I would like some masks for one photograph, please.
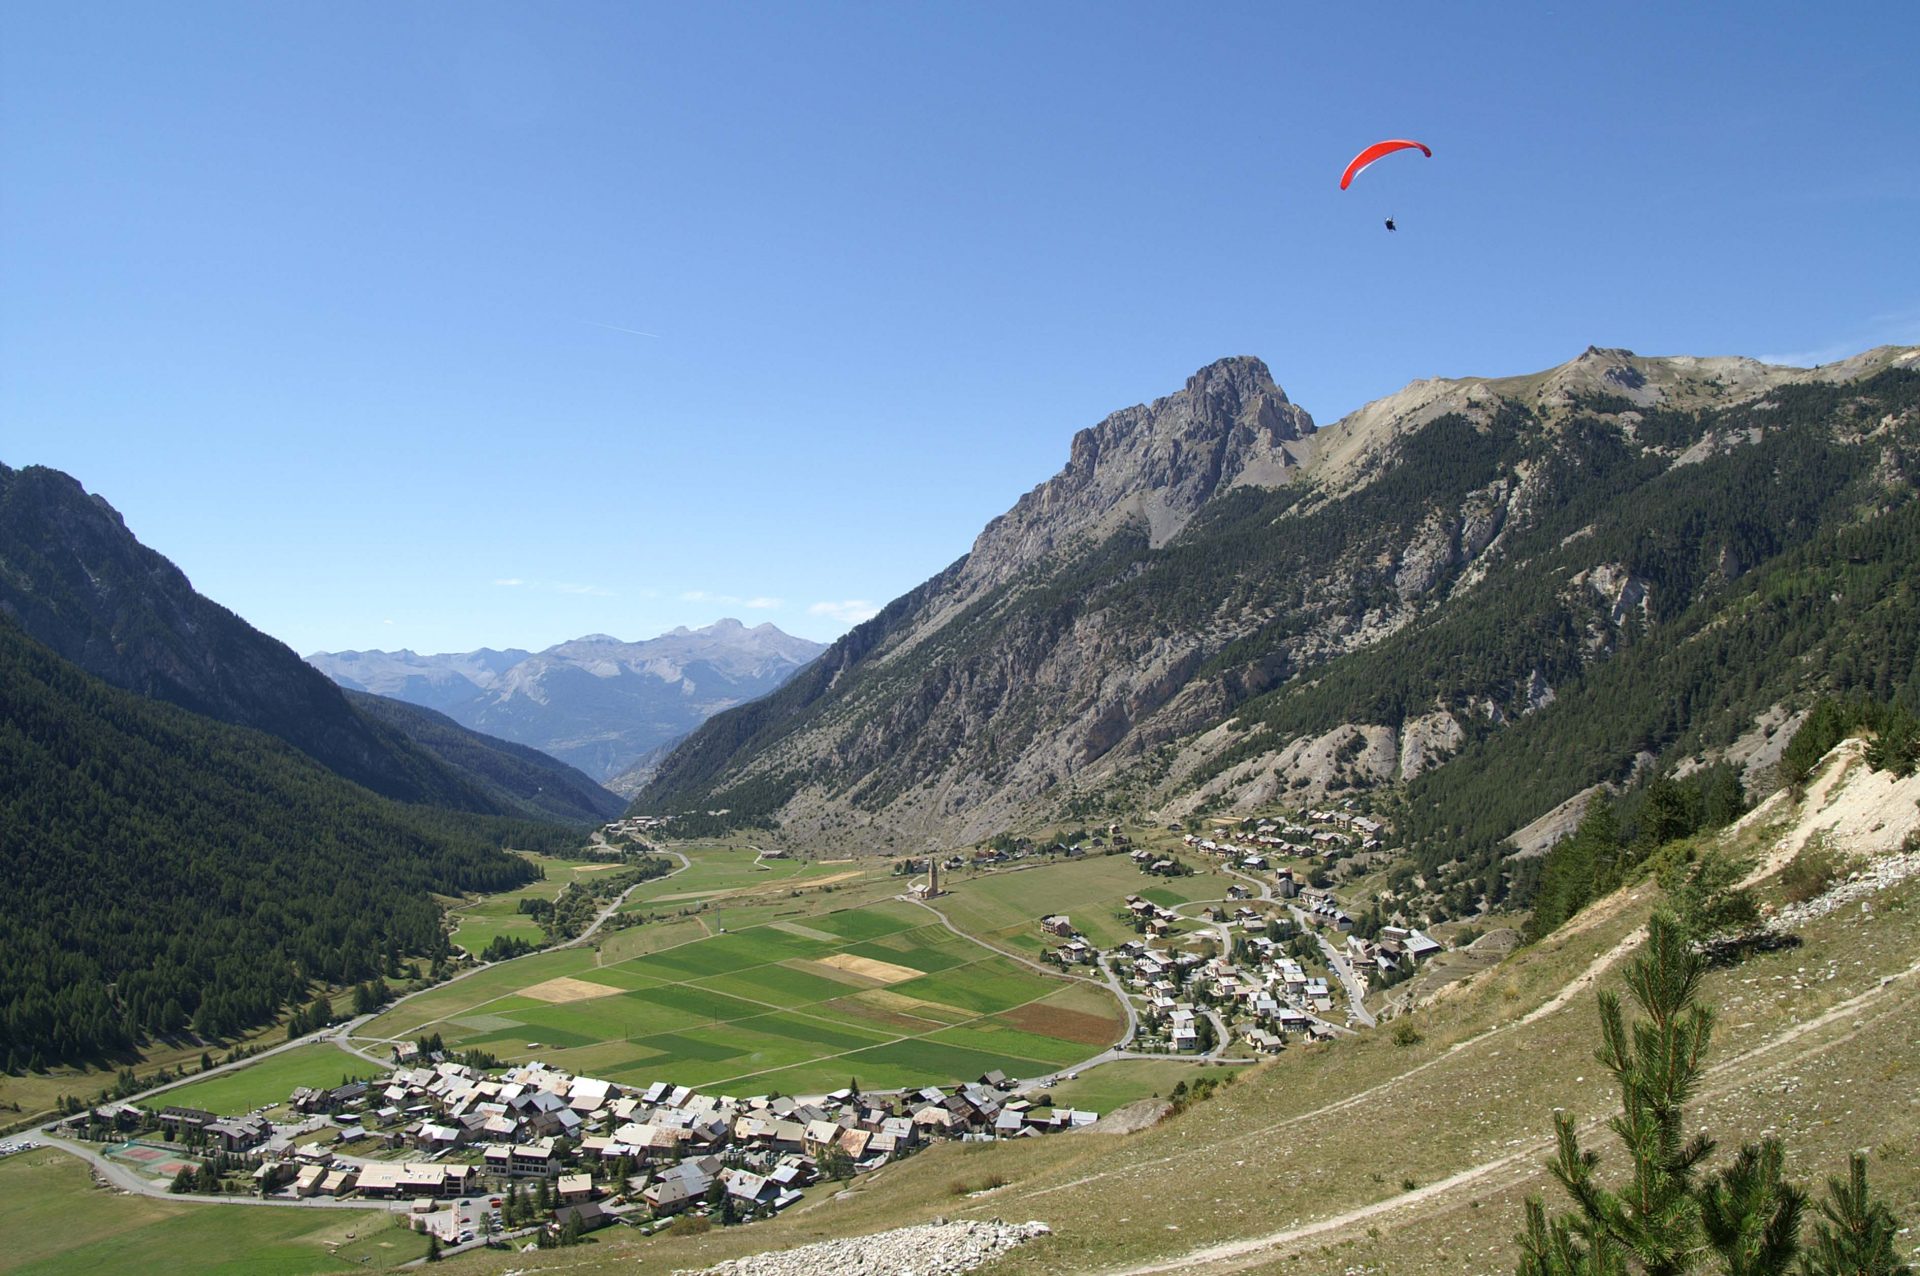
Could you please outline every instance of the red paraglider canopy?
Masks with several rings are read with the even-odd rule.
[[[1397,139],[1378,142],[1362,150],[1347,166],[1340,180],[1340,189],[1345,190],[1356,175],[1386,155],[1405,149],[1418,148],[1426,157],[1431,157],[1432,152],[1424,143],[1411,140]]]

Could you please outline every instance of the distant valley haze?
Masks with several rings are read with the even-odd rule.
[[[699,629],[681,626],[650,640],[626,642],[605,634],[589,634],[536,653],[517,649],[422,655],[409,650],[316,652],[306,659],[344,688],[390,697],[438,711],[471,729],[538,749],[625,793],[638,786],[621,778],[649,755],[674,743],[715,713],[773,691],[826,647],[785,633],[769,622],[750,627],[730,617]]]

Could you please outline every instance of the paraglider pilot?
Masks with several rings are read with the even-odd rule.
[[[1384,223],[1385,229],[1391,232],[1397,231],[1397,227],[1393,218],[1389,217]]]

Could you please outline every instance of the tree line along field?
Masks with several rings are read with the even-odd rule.
[[[508,962],[414,998],[366,1026],[360,1038],[391,1042],[437,1032],[449,1049],[479,1048],[510,1062],[536,1059],[570,1070],[630,1084],[658,1080],[752,1092],[819,1093],[857,1078],[862,1087],[887,1088],[967,1078],[995,1069],[1036,1076],[1086,1058],[1117,1039],[1121,1027],[1111,998],[1101,989],[1036,972],[948,930],[919,906],[888,899],[822,912],[831,897],[818,897],[795,917],[771,919],[768,905],[738,910],[743,929],[725,925],[730,910],[708,907],[693,938],[613,963],[588,947],[553,951]],[[739,862],[732,855],[707,871],[653,883],[656,907],[694,892],[738,890]],[[671,926],[690,933],[683,920],[635,927],[641,933]]]
[[[586,883],[598,875],[618,871],[624,866],[616,860],[590,860],[543,854],[522,856],[545,872],[545,877],[516,890],[487,896],[475,903],[453,910],[458,924],[451,940],[477,957],[497,936],[506,935],[537,945],[543,941],[543,932],[534,917],[519,910],[523,899],[554,900],[567,885],[577,882]]]

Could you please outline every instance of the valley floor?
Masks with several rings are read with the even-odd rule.
[[[1606,1172],[1624,1161],[1601,1124],[1618,1100],[1594,1053],[1598,1040],[1594,990],[1616,985],[1658,893],[1646,882],[1597,903],[1547,939],[1452,985],[1408,1018],[1413,1035],[1379,1032],[1288,1050],[1272,1061],[1230,1069],[1148,1059],[1104,1066],[1056,1089],[1055,1101],[1104,1108],[1203,1074],[1234,1079],[1150,1128],[1126,1135],[1082,1133],[997,1144],[944,1143],[809,1198],[775,1220],[693,1236],[644,1237],[618,1228],[562,1252],[461,1255],[458,1270],[480,1273],[687,1271],[730,1257],[949,1218],[1043,1220],[1052,1230],[997,1260],[993,1273],[1285,1272],[1338,1274],[1508,1272],[1527,1194],[1559,1200],[1543,1167],[1554,1107],[1579,1116]],[[588,946],[505,964],[407,1002],[374,1032],[381,1039],[448,1025],[510,1045],[547,1011],[590,1016],[596,1003],[643,992],[719,1005],[804,976],[837,985],[823,1001],[748,1011],[666,1031],[737,1052],[708,1060],[718,1077],[737,1077],[756,1021],[817,1019],[839,1031],[862,1021],[841,1008],[882,1004],[859,994],[941,986],[954,996],[1015,996],[1011,982],[1041,978],[1022,964],[1034,902],[1011,873],[957,883],[941,910],[968,928],[955,934],[891,895],[900,880],[856,875],[802,898],[798,882],[754,883],[750,860],[717,856],[705,877],[658,883],[636,906],[669,913],[621,935],[660,937],[654,960]],[[1794,943],[1710,972],[1702,999],[1719,1013],[1708,1077],[1691,1117],[1726,1149],[1767,1134],[1786,1139],[1792,1175],[1815,1190],[1856,1147],[1868,1150],[1874,1185],[1913,1232],[1920,1219],[1920,882],[1911,878],[1797,926]],[[895,1013],[929,1016],[939,1003],[967,1017],[917,1032],[913,1039],[946,1043],[952,1027],[991,1032],[1007,1010],[924,997]],[[1788,813],[1772,809],[1737,831],[1749,853],[1776,844]],[[573,978],[611,990],[582,1000],[529,998],[528,989]],[[1113,885],[1109,860],[1083,870],[1087,923]],[[644,1048],[655,1037],[609,1031],[602,1041],[559,1051]],[[1186,879],[1190,899],[1216,897],[1221,882]],[[877,981],[850,992],[817,966]],[[982,992],[941,975],[980,967]],[[889,984],[866,961],[911,971]],[[847,1070],[838,1058],[818,1073],[823,1082]],[[506,1029],[478,1021],[491,1014],[517,1020]],[[1084,983],[1066,992],[1106,998]]]
[[[1009,1146],[944,1146],[859,1180],[849,1189],[766,1225],[664,1244],[610,1240],[588,1252],[543,1258],[526,1271],[672,1271],[747,1253],[948,1217],[1044,1220],[1053,1232],[1016,1250],[991,1268],[996,1273],[1104,1272],[1474,1273],[1511,1270],[1525,1195],[1544,1192],[1558,1204],[1543,1166],[1555,1106],[1579,1113],[1606,1170],[1624,1161],[1600,1123],[1618,1101],[1594,1054],[1598,1039],[1593,989],[1614,985],[1655,898],[1645,884],[1610,897],[1549,939],[1463,984],[1412,1017],[1422,1039],[1402,1047],[1384,1032],[1288,1053],[1148,1131],[1121,1137],[1082,1134]],[[1720,1013],[1707,1085],[1692,1109],[1694,1122],[1728,1147],[1772,1133],[1787,1140],[1792,1174],[1816,1190],[1855,1147],[1869,1150],[1873,1183],[1911,1230],[1920,1215],[1920,880],[1911,880],[1800,927],[1797,944],[1711,972],[1703,999]]]

